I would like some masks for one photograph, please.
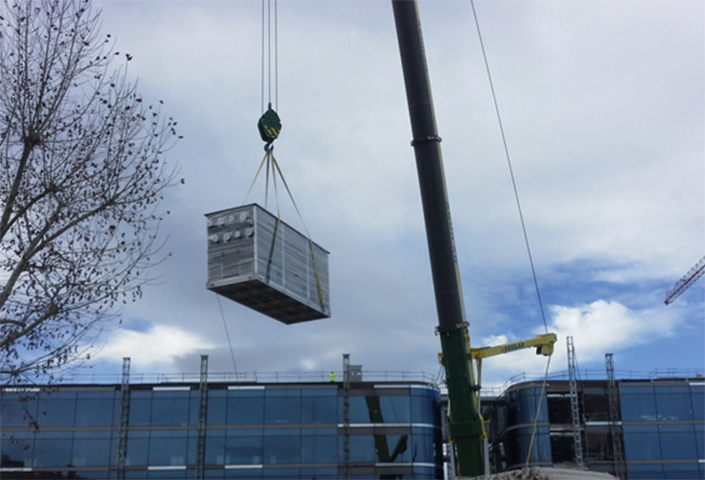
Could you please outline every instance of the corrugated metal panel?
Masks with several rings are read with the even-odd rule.
[[[207,288],[228,298],[288,324],[330,317],[328,263],[328,252],[255,203],[207,214],[208,236],[208,273]]]

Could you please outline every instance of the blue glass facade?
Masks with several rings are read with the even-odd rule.
[[[204,427],[199,428],[202,397],[198,385],[141,385],[130,388],[128,423],[121,422],[122,400],[120,386],[66,386],[28,391],[4,389],[0,403],[1,413],[0,477],[5,478],[154,478],[184,479],[196,477],[200,467],[204,478],[340,478],[344,473],[350,478],[439,478],[442,474],[440,406],[440,393],[436,387],[426,384],[353,384],[346,397],[340,384],[322,384],[208,385]],[[126,434],[125,469],[118,472],[120,433]]]
[[[591,470],[615,474],[618,460],[612,434],[623,450],[623,462],[628,480],[657,479],[705,479],[705,381],[701,378],[685,379],[631,380],[618,381],[618,418],[612,423],[610,411],[610,400],[606,381],[579,381],[577,395],[580,424],[577,431],[573,426],[571,398],[567,381],[549,381],[543,401],[539,402],[542,384],[534,382],[513,385],[498,398],[483,401],[483,414],[488,423],[492,471],[497,472],[523,467],[528,459],[530,465],[576,468],[577,462],[573,432],[578,432],[581,440],[584,465]],[[537,417],[537,428],[534,435],[534,421]]]
[[[505,431],[502,442],[505,450],[505,457],[510,458],[521,459],[516,464],[511,463],[506,467],[511,468],[523,465],[528,455],[530,464],[536,466],[552,466],[551,448],[548,424],[548,412],[546,400],[541,398],[541,387],[534,387],[508,391],[506,397],[507,419],[509,427]],[[533,427],[536,418],[539,425],[535,433]]]
[[[642,383],[638,382],[622,383],[619,388],[620,392],[623,434],[628,476],[629,480],[650,479],[705,479],[705,382],[697,382],[682,382],[676,385],[662,382],[654,382]]]

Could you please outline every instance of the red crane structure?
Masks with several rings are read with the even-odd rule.
[[[705,256],[683,276],[667,294],[664,303],[667,305],[671,303],[695,282],[700,277],[705,274]]]

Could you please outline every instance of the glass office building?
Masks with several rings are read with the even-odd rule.
[[[204,390],[199,383],[150,384],[130,385],[128,390],[118,385],[67,385],[26,389],[4,388],[1,392],[0,406],[1,412],[0,479],[45,478],[106,479],[110,478],[171,479],[205,478],[298,479],[370,478],[431,479],[442,477],[442,444],[439,391],[434,385],[421,382],[352,382],[344,387],[343,383],[272,383],[230,384],[209,382]]]
[[[618,380],[612,395],[607,380],[578,380],[574,398],[567,380],[551,380],[547,382],[545,397],[541,400],[542,382],[525,382],[512,385],[501,395],[492,399],[484,399],[484,415],[488,422],[492,468],[496,472],[523,467],[528,455],[531,466],[574,468],[578,467],[578,447],[584,468],[595,471],[621,475],[630,480],[653,479],[705,479],[705,379],[697,377]],[[538,418],[536,432],[532,439],[534,418]],[[573,420],[573,409],[577,409],[577,426]],[[576,432],[579,439],[576,447]]]
[[[691,382],[625,382],[620,385],[620,394],[624,445],[627,462],[627,471],[630,479],[705,479],[705,382],[701,380]]]

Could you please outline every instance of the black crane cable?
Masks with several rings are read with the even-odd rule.
[[[500,112],[492,78],[482,36],[477,15],[475,9],[474,0],[470,1],[481,48],[484,62],[493,100],[495,110],[498,121],[505,154],[510,174],[516,203],[521,223],[525,243],[534,283],[542,320],[547,334],[548,332],[547,323],[542,301],[538,282],[533,260],[528,236],[521,205],[510,156]]]
[[[261,110],[265,112],[265,82],[267,86],[267,102],[271,108],[272,98],[272,63],[274,64],[274,89],[275,109],[278,109],[278,41],[277,12],[277,0],[274,0],[274,6],[272,10],[272,0],[262,0],[262,27],[261,50]],[[225,317],[219,296],[216,295],[220,312],[224,327],[236,378],[238,374],[235,356]],[[267,173],[266,190],[268,190],[270,169],[270,163],[267,161]],[[271,149],[266,149],[265,160],[269,157],[274,160]],[[278,210],[278,195],[276,185],[276,178],[273,179]],[[245,202],[254,184],[254,180],[245,197]],[[274,43],[274,61],[272,62],[272,43]],[[265,209],[267,204],[268,194],[265,192]],[[272,32],[272,15],[274,23],[274,29]],[[259,173],[259,169],[254,179],[256,180]],[[273,166],[271,175],[275,174]]]
[[[217,301],[225,331],[229,347],[231,357],[235,374],[237,380],[238,373],[237,368],[233,347],[227,326],[225,317],[221,303],[219,295],[216,295]]]
[[[272,87],[274,87],[274,109],[278,111],[278,16],[277,14],[278,4],[277,0],[262,0],[262,28],[261,51],[261,111],[264,112],[266,108],[266,104],[272,104]],[[274,50],[274,55],[272,58],[272,47]],[[266,103],[265,100],[265,89],[267,90],[266,95]],[[274,82],[272,82],[272,76],[274,76]]]
[[[500,131],[504,150],[510,174],[516,203],[520,219],[524,239],[536,292],[538,302],[543,323],[546,333],[548,333],[548,328],[533,260],[526,227],[512,165],[502,121],[497,99],[491,74],[477,15],[474,3],[474,0],[470,0],[474,19],[484,61]],[[537,431],[542,402],[546,392],[546,386],[550,365],[551,356],[548,357],[535,417],[534,419],[529,449],[526,459],[525,468],[528,468]]]

